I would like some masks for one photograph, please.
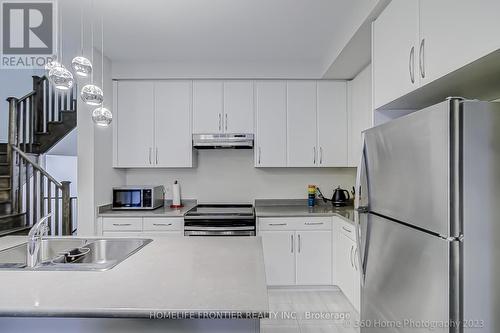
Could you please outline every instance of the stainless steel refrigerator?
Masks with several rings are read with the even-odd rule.
[[[358,200],[358,258],[361,268],[361,333],[393,332],[476,332],[487,333],[500,332],[500,103],[493,103],[450,99],[440,103],[365,131],[363,155],[357,178]]]

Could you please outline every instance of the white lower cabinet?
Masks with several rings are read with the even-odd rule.
[[[296,278],[296,285],[328,285],[331,283],[332,275],[332,264],[331,256],[332,250],[331,235],[331,231],[301,231],[296,233],[297,237],[297,253],[296,257],[297,261]]]
[[[291,218],[259,218],[259,234],[262,238],[267,281],[267,285],[330,285],[332,280],[332,265],[331,218],[316,218],[295,217]]]
[[[102,221],[102,236],[127,236],[144,237],[167,236],[183,236],[183,225],[184,223],[183,218],[159,217],[117,218],[105,217],[101,219]]]
[[[291,231],[263,231],[259,234],[262,238],[265,261],[266,277],[268,285],[295,285],[295,265],[294,242],[295,232]]]
[[[360,309],[360,279],[359,266],[357,256],[358,252],[355,237],[355,231],[352,225],[347,223],[340,219],[334,219],[335,223],[334,230],[336,237],[334,237],[334,247],[335,259],[334,264],[336,273],[334,282],[343,292],[358,312]]]

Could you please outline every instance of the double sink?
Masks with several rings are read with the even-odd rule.
[[[0,251],[0,270],[50,271],[104,271],[112,268],[141,249],[152,241],[151,239],[121,238],[92,239],[65,237],[49,237],[40,240],[40,247],[38,255],[38,265],[32,268],[27,266],[27,243],[23,243],[19,245]]]

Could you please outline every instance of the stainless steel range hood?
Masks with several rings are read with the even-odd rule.
[[[253,149],[254,136],[253,134],[193,134],[193,147],[199,149]]]

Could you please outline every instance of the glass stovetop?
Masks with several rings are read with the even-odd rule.
[[[193,216],[216,215],[235,215],[242,216],[246,215],[250,216],[254,215],[254,209],[252,205],[246,204],[201,204],[196,206],[192,209],[186,213],[186,216]]]

